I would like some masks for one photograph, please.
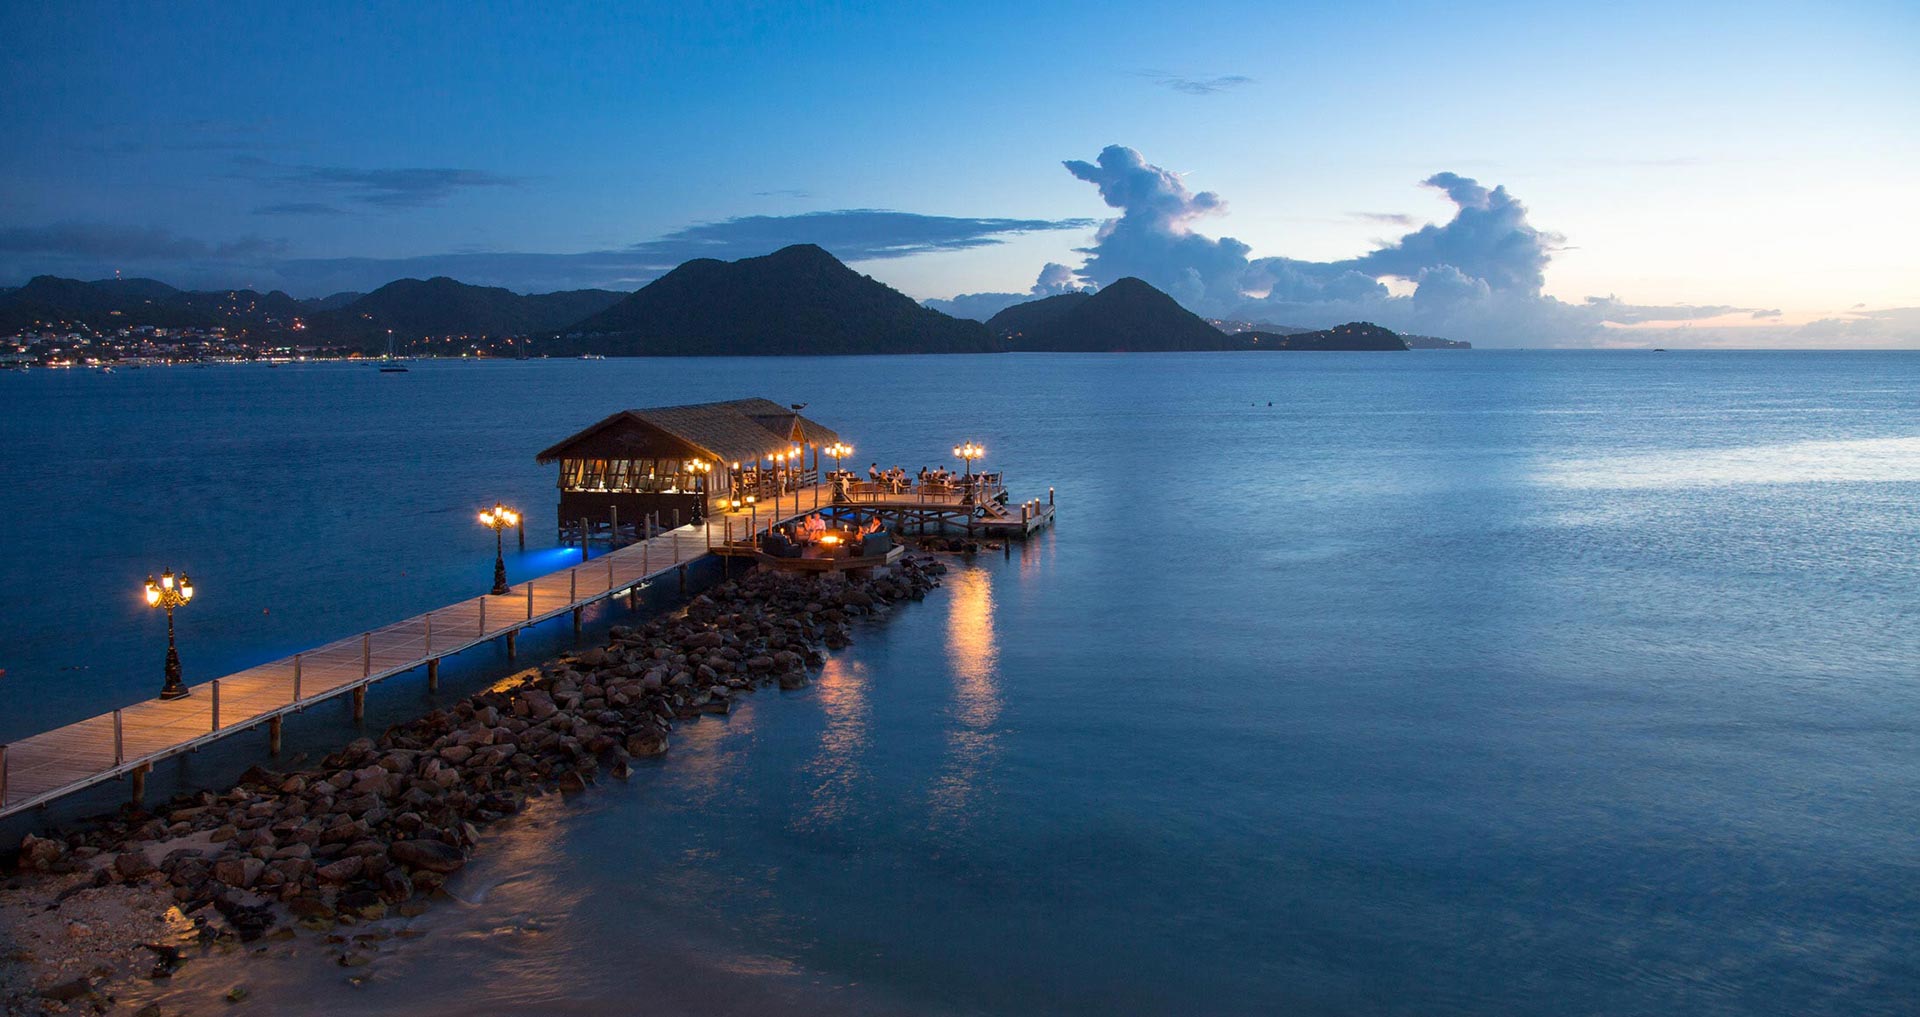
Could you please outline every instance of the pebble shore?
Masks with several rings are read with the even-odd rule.
[[[634,760],[666,754],[675,723],[729,712],[735,699],[764,687],[803,689],[827,651],[850,645],[852,621],[925,596],[946,568],[929,557],[908,555],[885,574],[868,577],[800,575],[757,569],[694,597],[682,610],[634,626],[612,626],[607,644],[560,657],[452,706],[347,745],[310,768],[281,772],[253,766],[227,791],[186,793],[142,812],[130,809],[65,835],[24,838],[14,873],[0,889],[0,1004],[7,1013],[104,1013],[115,1007],[115,987],[130,978],[163,979],[211,946],[297,938],[300,928],[324,939],[343,967],[363,966],[390,933],[371,923],[423,914],[446,881],[466,864],[484,827],[519,813],[532,795],[580,793],[604,777],[629,778]],[[235,986],[229,1002],[243,1001],[246,989]]]

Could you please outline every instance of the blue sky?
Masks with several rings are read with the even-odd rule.
[[[1913,187],[1920,146],[1920,9],[1911,4],[1547,5],[1109,4],[1084,5],[431,5],[8,5],[1,11],[0,150],[0,286],[43,272],[95,277],[119,270],[188,285],[281,287],[303,296],[434,272],[526,290],[593,285],[631,288],[685,255],[745,256],[793,240],[815,240],[918,298],[1026,294],[1111,281],[1087,266],[1124,264],[1206,313],[1300,318],[1370,313],[1400,328],[1447,327],[1497,342],[1635,343],[1681,328],[1705,342],[1920,344],[1920,198]],[[1098,184],[1062,163],[1099,164],[1111,145],[1136,153],[1165,215],[1103,201]],[[1473,180],[1496,204],[1484,236],[1443,188],[1421,184],[1441,173]],[[1537,284],[1446,261],[1486,261],[1517,246],[1544,265]],[[1401,239],[1429,223],[1444,232],[1422,249]],[[1127,258],[1085,254],[1129,242]],[[1069,273],[1035,287],[1049,262]],[[1139,227],[1107,238],[1110,220]]]

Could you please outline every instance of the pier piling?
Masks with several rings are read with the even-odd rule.
[[[352,719],[357,723],[364,721],[367,690],[367,685],[362,685],[353,689],[351,694],[352,710]]]
[[[276,756],[280,754],[282,746],[283,716],[275,716],[269,720],[268,725],[270,754]]]
[[[439,658],[434,658],[427,661],[427,687],[429,692],[437,691],[439,684]]]

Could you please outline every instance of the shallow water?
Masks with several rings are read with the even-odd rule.
[[[274,1012],[1099,1013],[1903,1013],[1920,997],[1920,691],[1920,354],[1448,353],[421,363],[407,376],[337,366],[0,376],[11,539],[1,569],[2,739],[151,694],[161,629],[134,596],[140,578],[169,563],[190,570],[203,593],[180,618],[190,681],[459,597],[490,580],[490,537],[469,515],[499,496],[531,513],[523,570],[552,568],[553,478],[532,453],[617,407],[755,394],[803,402],[873,459],[917,469],[962,438],[981,440],[1019,498],[1059,488],[1060,526],[1005,558],[986,555],[837,655],[816,686],[682,729],[668,758],[633,779],[503,827],[457,886],[466,903],[439,908],[351,985],[324,953],[198,961],[167,992],[188,1000],[245,980]]]

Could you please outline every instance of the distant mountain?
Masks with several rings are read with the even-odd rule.
[[[1173,298],[1139,279],[1127,276],[1093,293],[1062,294],[1010,307],[991,318],[987,326],[1006,341],[1006,348],[1015,351],[1080,352],[1124,352],[1222,350],[1246,348],[1237,336],[1228,335],[1181,306]]]
[[[399,279],[340,307],[313,314],[307,322],[310,336],[368,348],[384,344],[388,329],[401,341],[433,336],[501,337],[551,332],[615,304],[625,295],[612,290],[581,290],[522,296],[504,288],[469,285],[444,276],[425,280]]]
[[[1422,350],[1455,349],[1471,349],[1471,343],[1463,340],[1454,340],[1430,336],[1407,334],[1402,333],[1401,337],[1408,345],[1410,349]]]
[[[1400,335],[1380,326],[1365,322],[1352,322],[1318,331],[1280,334],[1256,330],[1238,333],[1235,338],[1246,340],[1251,344],[1242,348],[1268,350],[1314,351],[1405,351],[1410,348]]]
[[[0,293],[0,332],[48,327],[85,325],[98,329],[145,325],[168,328],[202,328],[225,327],[236,330],[276,327],[304,313],[305,304],[278,290],[263,294],[252,290],[182,291],[152,279],[105,279],[91,282],[40,275],[21,287]]]
[[[683,264],[616,304],[568,327],[558,345],[567,351],[620,355],[748,355],[990,352],[997,348],[985,326],[928,309],[888,286],[852,270],[818,246],[803,243],[767,255],[730,262],[702,258]]]
[[[1278,324],[1264,321],[1252,321],[1228,319],[1208,319],[1210,323],[1224,332],[1231,334],[1254,331],[1279,335],[1289,335],[1317,331],[1314,329],[1298,326]]]
[[[1015,304],[994,314],[986,322],[989,331],[1000,338],[1012,338],[1035,333],[1078,308],[1094,294],[1090,291],[1077,291]]]

